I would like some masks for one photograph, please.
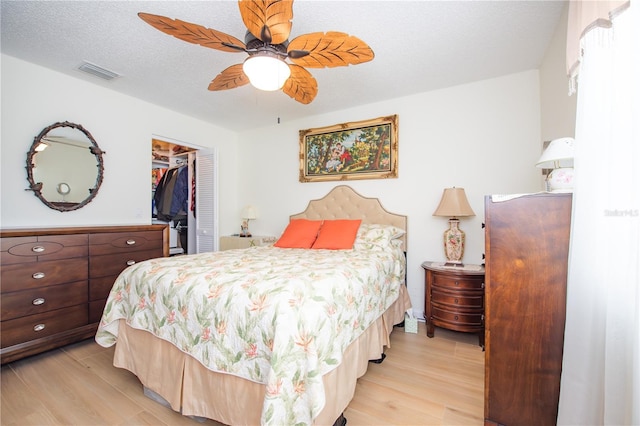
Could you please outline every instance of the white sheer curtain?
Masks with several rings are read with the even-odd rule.
[[[610,20],[611,25],[591,27],[581,38],[582,51],[577,80],[577,111],[574,166],[576,177],[574,189],[564,352],[558,420],[558,425],[640,425],[640,110],[640,68],[639,64],[640,22],[637,0],[633,0]]]

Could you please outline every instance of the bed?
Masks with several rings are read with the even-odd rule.
[[[129,267],[118,277],[111,291],[96,336],[97,343],[106,347],[115,345],[114,366],[132,371],[142,383],[146,394],[185,415],[208,418],[229,425],[252,424],[344,424],[343,412],[353,397],[357,379],[365,374],[369,360],[382,360],[394,325],[402,323],[405,313],[411,306],[405,283],[406,264],[407,218],[385,210],[377,199],[363,197],[346,185],[334,187],[324,198],[310,201],[305,211],[291,216],[289,225],[276,245],[149,260]],[[315,244],[319,243],[330,225],[340,225],[339,235],[349,234],[341,226],[358,223],[353,250],[336,250],[322,244],[313,248],[288,248],[284,241],[292,225],[320,223]]]

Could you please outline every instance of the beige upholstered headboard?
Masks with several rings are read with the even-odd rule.
[[[372,224],[381,224],[392,225],[407,231],[407,216],[391,213],[385,209],[377,198],[367,198],[359,194],[350,187],[345,185],[335,186],[327,195],[320,199],[310,201],[306,209],[302,212],[290,216],[290,219],[296,219],[303,218],[312,220],[331,219],[361,219],[363,223]],[[407,249],[407,235],[406,232],[402,238],[404,251]]]

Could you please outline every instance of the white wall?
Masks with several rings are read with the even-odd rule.
[[[541,96],[541,123],[542,141],[549,141],[557,138],[575,135],[575,129],[577,94],[569,95],[569,80],[566,74],[566,37],[568,14],[568,4],[567,4],[546,53],[540,68]]]
[[[503,77],[387,101],[245,132],[240,134],[240,156],[243,160],[239,181],[239,206],[252,203],[259,210],[259,218],[250,224],[253,235],[280,235],[288,221],[288,215],[303,210],[310,199],[320,198],[334,186],[345,182],[299,182],[299,130],[399,114],[399,175],[397,179],[352,181],[347,183],[363,196],[380,198],[386,210],[408,215],[408,286],[414,310],[421,317],[424,304],[424,273],[420,265],[425,260],[443,261],[442,234],[448,226],[448,219],[432,216],[445,187],[464,187],[476,217],[461,219],[461,227],[468,235],[464,262],[481,263],[484,250],[484,232],[481,226],[484,219],[484,196],[488,194],[536,192],[541,190],[540,172],[534,165],[540,155],[540,118],[539,77],[537,71],[529,71]]]
[[[2,86],[1,175],[0,224],[2,228],[15,227],[142,224],[151,224],[151,135],[158,135],[202,147],[217,148],[219,156],[224,159],[219,165],[220,186],[219,193],[220,206],[237,205],[237,134],[221,128],[89,83],[2,54],[1,71]],[[31,192],[27,190],[26,155],[36,135],[45,127],[59,121],[71,121],[82,125],[89,131],[104,152],[104,181],[95,199],[81,210],[62,213],[48,208]],[[221,207],[220,230],[229,230],[236,225],[235,215],[226,213],[230,211]]]

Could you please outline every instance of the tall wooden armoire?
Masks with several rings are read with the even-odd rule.
[[[485,425],[555,425],[557,418],[565,323],[566,288],[572,195],[542,193],[514,197],[490,196],[485,197],[485,246],[486,254],[485,325]]]

